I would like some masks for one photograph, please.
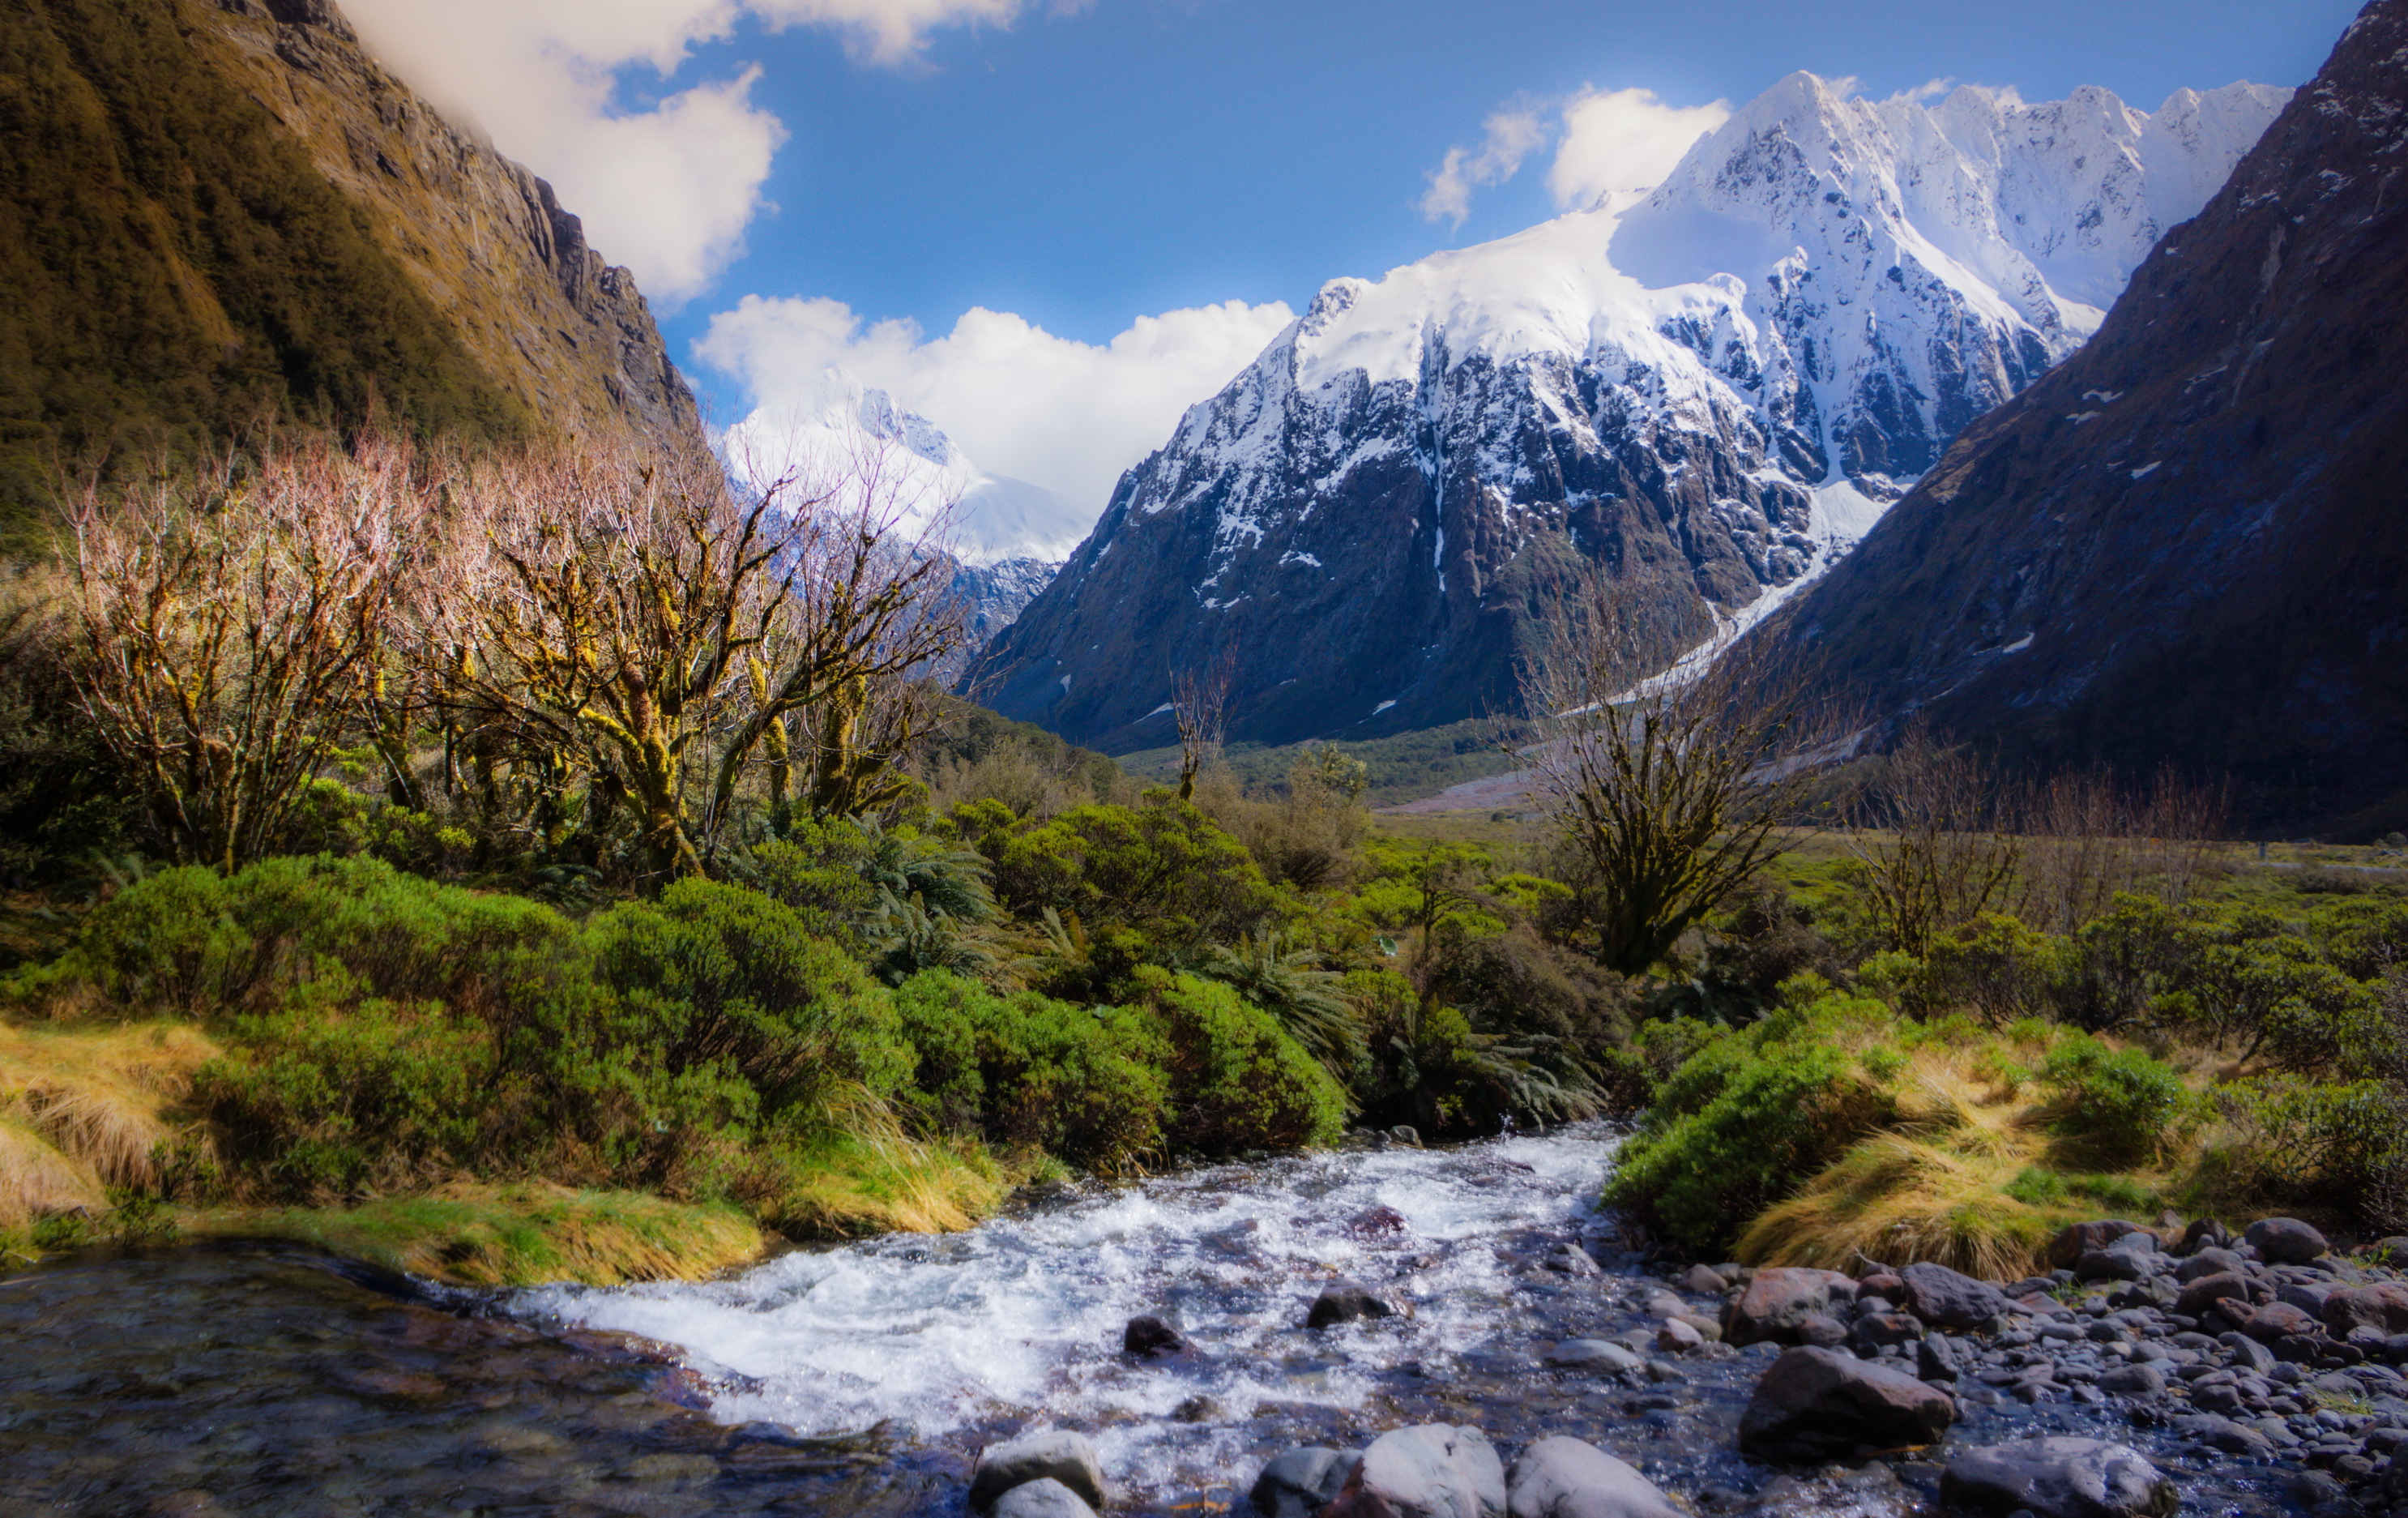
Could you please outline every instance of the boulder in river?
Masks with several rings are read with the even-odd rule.
[[[1260,1518],[1309,1518],[1334,1498],[1363,1456],[1360,1453],[1319,1447],[1289,1449],[1269,1462],[1252,1487],[1249,1498],[1254,1511]]]
[[[2207,1218],[2194,1220],[2189,1223],[2175,1252],[2188,1256],[2205,1248],[2226,1249],[2233,1242],[2231,1233],[2221,1222]]]
[[[1681,1277],[1678,1283],[1683,1291],[1695,1294],[1719,1296],[1728,1290],[1728,1282],[1711,1266],[1701,1264],[1693,1266]]]
[[[1394,1430],[1372,1441],[1321,1518],[1502,1518],[1507,1496],[1501,1460],[1483,1431],[1476,1428],[1432,1424]]]
[[[2210,1414],[2192,1414],[2172,1419],[2172,1427],[2177,1434],[2227,1453],[2239,1454],[2265,1454],[2272,1449],[2271,1439],[2257,1428],[2235,1423],[2225,1417]]]
[[[1585,1338],[1563,1341],[1555,1346],[1543,1356],[1549,1365],[1559,1368],[1591,1370],[1608,1373],[1637,1373],[1644,1368],[1644,1357],[1628,1347],[1609,1340]]]
[[[1942,1327],[1964,1330],[1985,1327],[1991,1319],[2012,1311],[2014,1306],[1999,1288],[1928,1260],[1909,1265],[1899,1274],[1906,1308],[1923,1322]]]
[[[2272,1345],[2290,1337],[2320,1337],[2323,1324],[2298,1306],[2277,1301],[2257,1308],[2240,1325],[2242,1332],[2259,1342]]]
[[[1399,1236],[1410,1231],[1407,1221],[1399,1211],[1383,1204],[1377,1204],[1357,1214],[1348,1224],[1349,1232],[1362,1237],[1378,1237]]]
[[[2132,1233],[2145,1231],[2142,1224],[2126,1220],[2111,1219],[2074,1223],[2060,1231],[2051,1242],[2046,1251],[2047,1262],[2052,1268],[2072,1268],[2086,1252],[2100,1249]]]
[[[1801,1267],[1761,1268],[1725,1311],[1723,1325],[1725,1340],[1740,1347],[1761,1341],[1796,1343],[1798,1326],[1809,1316],[1828,1315],[1836,1304],[1854,1301],[1857,1288],[1856,1279],[1837,1272]]]
[[[1158,1317],[1142,1315],[1128,1320],[1124,1332],[1124,1351],[1147,1358],[1179,1353],[1190,1348],[1184,1338]]]
[[[2101,1392],[2134,1397],[2155,1396],[2164,1392],[2167,1383],[2162,1373],[2147,1364],[2129,1364],[2104,1371],[2095,1383]]]
[[[1566,1436],[1552,1436],[1534,1442],[1515,1463],[1510,1482],[1508,1510],[1512,1518],[1684,1518],[1681,1511],[1634,1467],[1582,1440]]]
[[[1367,1318],[1383,1318],[1396,1315],[1397,1308],[1388,1300],[1354,1280],[1340,1277],[1326,1285],[1312,1303],[1308,1312],[1306,1327],[1317,1329]]]
[[[1961,1508],[2001,1512],[2028,1511],[2040,1518],[2162,1518],[2178,1504],[2177,1487],[2137,1452],[2124,1445],[2086,1438],[2043,1437],[1961,1452],[1947,1466],[1941,1483],[1943,1501]]]
[[[2175,1277],[2178,1282],[2186,1285],[2211,1275],[2225,1273],[2245,1274],[2248,1263],[2241,1255],[2222,1247],[2209,1246],[2195,1251],[2176,1268]]]
[[[1955,1403],[1948,1395],[1905,1373],[1826,1349],[1804,1347],[1786,1350],[1763,1375],[1741,1421],[1739,1441],[1743,1453],[1770,1460],[1799,1462],[1846,1458],[1861,1448],[1887,1449],[1933,1443],[1955,1419]]]
[[[2334,1293],[2323,1301],[2322,1321],[2335,1337],[2345,1338],[2355,1330],[2364,1328],[2379,1330],[2386,1337],[2408,1331],[2408,1282],[2384,1281]]]
[[[2243,1240],[2257,1250],[2263,1260],[2275,1264],[2306,1264],[2329,1252],[2329,1243],[2320,1232],[2306,1222],[2287,1217],[2263,1218],[2248,1226]]]
[[[1046,1429],[1025,1433],[982,1450],[972,1471],[968,1501],[973,1510],[984,1512],[1015,1487],[1050,1479],[1068,1488],[1090,1508],[1102,1509],[1108,1500],[1105,1479],[1095,1446],[1085,1436],[1067,1430]]]
[[[1096,1518],[1095,1510],[1069,1487],[1054,1479],[1046,1478],[1014,1486],[1001,1496],[989,1511],[991,1518]]]

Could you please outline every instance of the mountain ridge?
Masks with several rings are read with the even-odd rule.
[[[1121,751],[1156,744],[1174,673],[1241,650],[1233,737],[1267,742],[1408,730],[1516,705],[1516,672],[1542,634],[1544,604],[1585,563],[1601,564],[1649,600],[1661,663],[1824,572],[1955,433],[2077,347],[2099,313],[2054,290],[2026,248],[2075,273],[2142,254],[2153,231],[2274,108],[2284,93],[2255,85],[2175,96],[2160,132],[2102,91],[2034,108],[1990,91],[1957,90],[1940,107],[1846,100],[1812,75],[1792,75],[1695,146],[1666,183],[1638,207],[1572,212],[1523,233],[1365,279],[1334,280],[1243,374],[1186,414],[1169,443],[1125,474],[1092,535],[963,682],[1009,715]]]
[[[1764,626],[1758,636],[1792,640],[1887,716],[1912,716],[2036,765],[2102,762],[2143,772],[2161,764],[2237,780],[2240,808],[2261,828],[2303,825],[2374,833],[2408,825],[2408,398],[2397,381],[2408,358],[2408,0],[2374,0],[2206,208],[2151,252],[2092,342],[2018,399],[1979,421],[1831,576]]]

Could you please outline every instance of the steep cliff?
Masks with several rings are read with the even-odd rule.
[[[1937,726],[2041,762],[2105,760],[2133,771],[2164,763],[2240,779],[2242,806],[2259,822],[2380,831],[2408,824],[2408,0],[2374,0],[2200,216],[2157,244],[2089,345],[2013,403],[1976,423],[1837,571],[1758,633],[1797,639],[1889,713],[1921,712]]]
[[[2037,107],[1970,88],[1936,106],[1853,99],[1803,73],[1784,80],[1695,147],[1644,204],[1576,212],[1512,238],[1323,289],[1305,315],[1217,397],[1191,410],[1169,443],[1125,475],[1089,541],[972,672],[967,685],[1010,715],[1117,751],[1163,742],[1173,674],[1239,650],[1236,737],[1280,742],[1318,735],[1376,736],[1515,706],[1516,675],[1555,586],[1584,561],[1600,563],[1648,601],[1665,660],[1733,619],[1756,617],[1828,569],[1965,424],[2008,398],[2079,345],[2158,231],[2193,212],[2286,98],[2262,86],[2180,94],[2148,116],[2095,89]]]
[[[540,429],[628,428],[682,442],[699,438],[695,406],[626,271],[607,267],[540,180],[440,117],[369,56],[326,0],[0,0],[0,494],[18,506],[39,498],[60,463],[208,445],[265,416],[339,426],[380,410],[431,434],[497,438]]]

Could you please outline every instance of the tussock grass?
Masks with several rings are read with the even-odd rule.
[[[63,1153],[40,1134],[18,1122],[0,1119],[0,1229],[15,1231],[37,1219],[82,1209],[98,1210],[108,1206],[101,1182],[89,1167]]]
[[[1006,1178],[983,1151],[914,1141],[895,1134],[873,1134],[867,1136],[834,1136],[809,1154],[781,1190],[767,1220],[788,1236],[810,1239],[857,1237],[885,1232],[941,1233],[966,1229],[998,1206],[1006,1191]]]
[[[2023,1078],[1994,1043],[1926,1047],[1916,1049],[1897,1083],[1897,1118],[1754,1219],[1736,1242],[1736,1258],[1748,1264],[1850,1268],[1864,1257],[1895,1265],[1928,1260],[1985,1279],[2014,1279],[2045,1272],[2044,1248],[2057,1231],[2075,1221],[2161,1204],[2156,1175],[2089,1176],[2060,1173],[2073,1157],[2057,1124],[2062,1107]]]
[[[516,1286],[565,1280],[608,1285],[638,1281],[702,1279],[757,1258],[765,1246],[761,1233],[739,1208],[724,1204],[685,1204],[636,1193],[575,1190],[541,1181],[510,1185],[454,1184],[422,1196],[379,1200],[349,1208],[287,1208],[207,1214],[194,1221],[196,1233],[292,1239],[420,1277],[466,1285]]]

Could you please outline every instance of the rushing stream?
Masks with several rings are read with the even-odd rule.
[[[0,1279],[0,1514],[561,1513],[959,1514],[970,1458],[988,1440],[1044,1423],[1092,1433],[1132,1515],[1242,1509],[1247,1482],[1273,1453],[1302,1442],[1354,1446],[1407,1423],[1476,1423],[1510,1453],[1543,1434],[1570,1433],[1616,1453],[1701,1510],[1886,1517],[1928,1510],[1938,1470],[1919,1462],[1778,1475],[1732,1454],[1733,1430],[1762,1358],[1729,1352],[1683,1361],[1676,1378],[1636,1387],[1544,1366],[1552,1343],[1642,1327],[1651,1279],[1594,1204],[1613,1144],[1600,1129],[1442,1149],[1364,1149],[1188,1172],[1132,1187],[1055,1187],[972,1232],[790,1252],[724,1282],[479,1294],[436,1291],[286,1248],[191,1249],[66,1259]],[[2185,1482],[2186,1512],[2283,1512],[2276,1472],[2152,1452]],[[2148,1439],[2103,1409],[1965,1407],[1956,1437],[1985,1442],[2036,1426]],[[1410,1316],[1311,1332],[1300,1325],[1313,1294],[1342,1273],[1410,1304]],[[1166,1318],[1192,1341],[1187,1353],[1144,1362],[1121,1352],[1122,1326],[1137,1313]],[[1569,1244],[1605,1260],[1602,1277],[1563,1267]]]

